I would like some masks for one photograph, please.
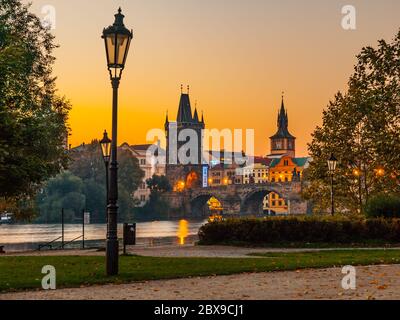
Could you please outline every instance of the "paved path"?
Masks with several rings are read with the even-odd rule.
[[[341,284],[343,276],[341,269],[337,268],[283,272],[278,272],[210,277],[152,281],[119,285],[108,285],[71,289],[60,289],[52,291],[41,291],[5,294],[0,295],[0,299],[78,299],[147,300],[156,299],[164,300],[187,299],[238,300],[255,299],[259,300],[284,299],[298,300],[303,299],[400,299],[400,265],[383,266],[377,266],[357,267],[357,289],[346,291],[342,289]]]
[[[133,246],[128,248],[128,253],[144,256],[163,257],[220,257],[243,258],[249,258],[248,254],[253,253],[278,252],[303,252],[318,251],[341,250],[353,250],[356,248],[346,249],[342,248],[314,249],[303,249],[281,248],[250,248],[242,247],[220,246],[205,246],[185,245],[181,246],[177,245],[167,245],[169,246],[147,247],[135,247]],[[68,250],[40,251],[20,253],[12,253],[7,255],[14,256],[68,256],[75,255],[84,256],[91,255],[104,256],[106,252],[93,249],[91,250]],[[362,250],[372,250],[375,248],[362,248]]]

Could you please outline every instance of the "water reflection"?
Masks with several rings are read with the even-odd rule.
[[[180,244],[184,244],[188,242],[190,237],[197,235],[199,228],[208,221],[205,220],[177,220],[173,221],[164,221],[142,222],[137,223],[137,239],[164,239],[166,238],[177,239]],[[61,236],[61,224],[9,224],[0,226],[0,245],[8,245],[15,244],[49,242]],[[85,226],[85,240],[104,240],[106,235],[106,228],[105,224],[90,224]],[[81,235],[82,233],[82,225],[78,224],[65,224],[65,241],[69,241]],[[118,235],[122,238],[122,224],[118,224]]]
[[[189,224],[187,220],[180,220],[179,223],[178,236],[180,245],[184,245],[185,244],[185,240],[189,234]]]

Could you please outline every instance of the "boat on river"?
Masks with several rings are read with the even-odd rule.
[[[12,222],[12,218],[13,214],[5,212],[0,215],[0,224],[11,224]]]

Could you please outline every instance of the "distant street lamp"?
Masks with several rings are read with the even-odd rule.
[[[125,27],[123,22],[124,16],[121,12],[121,7],[115,15],[115,21],[113,25],[104,29],[102,37],[105,42],[106,55],[107,59],[107,64],[110,75],[113,91],[112,126],[112,136],[110,160],[110,180],[107,213],[107,231],[106,254],[106,271],[109,276],[118,274],[118,266],[119,246],[117,234],[117,219],[118,207],[117,203],[118,197],[118,180],[117,173],[118,169],[117,156],[117,128],[118,106],[118,90],[122,73],[124,69],[131,41],[133,37],[133,33]]]
[[[329,158],[327,162],[328,164],[328,168],[331,178],[331,213],[333,217],[335,211],[334,204],[334,186],[333,184],[334,180],[334,176],[336,168],[338,161],[335,157],[333,153],[332,153],[330,158]]]
[[[383,177],[385,174],[385,170],[383,168],[380,168],[376,169],[376,175],[379,177]]]
[[[111,145],[112,141],[109,138],[106,129],[104,132],[103,138],[100,142],[103,160],[104,160],[106,171],[106,203],[108,206],[109,196],[109,166],[111,149]],[[106,221],[108,221],[108,218],[106,214]]]
[[[353,176],[357,178],[358,184],[358,192],[360,213],[364,212],[363,211],[362,194],[362,184],[361,177],[362,173],[360,168],[359,167],[356,163],[352,162],[351,165],[351,166],[353,170]]]

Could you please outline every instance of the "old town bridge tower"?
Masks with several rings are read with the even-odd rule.
[[[203,180],[207,181],[208,177],[207,166],[202,164],[203,154],[203,131],[205,127],[204,117],[199,119],[197,108],[192,112],[189,94],[189,85],[186,93],[184,93],[181,86],[181,93],[176,122],[170,122],[167,115],[165,125],[167,143],[166,154],[166,175],[174,191],[182,191],[203,186]]]

